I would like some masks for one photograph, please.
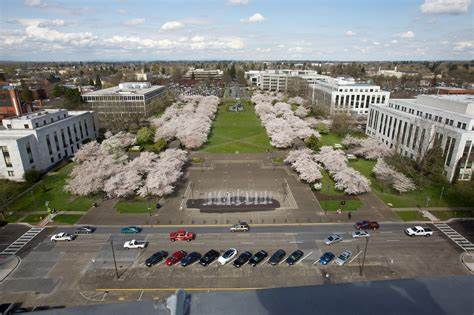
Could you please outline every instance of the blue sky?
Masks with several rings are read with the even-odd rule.
[[[66,61],[89,60],[164,60],[187,59],[246,59],[375,60],[393,60],[474,59],[474,15],[471,0],[306,0],[283,1],[275,0],[203,0],[199,1],[167,0],[98,0],[94,1],[50,0],[9,0],[0,2],[0,60]]]

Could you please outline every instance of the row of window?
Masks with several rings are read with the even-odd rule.
[[[359,92],[357,93],[364,92],[377,92],[380,90],[378,89],[372,89],[374,88],[368,89],[356,89],[350,88],[352,89],[344,88],[346,89],[339,88],[338,92]]]
[[[74,142],[78,142],[84,140],[85,138],[89,138],[89,134],[87,120],[78,121],[78,128],[74,122],[71,129],[71,125],[66,127],[67,135],[67,139],[65,135],[65,130],[61,127],[60,132],[63,148],[67,148],[68,144],[72,147]],[[52,143],[49,133],[45,137],[47,145],[49,154],[53,163],[54,159],[52,158],[53,152],[53,145],[55,145],[56,152],[60,152],[60,145],[57,131],[54,131],[52,135],[53,137],[53,143]],[[95,124],[93,124],[93,128],[95,132]],[[73,138],[72,132],[75,136]],[[84,123],[84,128],[82,127]]]
[[[359,95],[352,94],[354,95],[335,95],[335,107],[346,107],[348,106],[357,108],[361,107],[362,108],[368,108],[370,104],[385,104],[385,95],[373,95],[357,94]]]
[[[111,96],[107,96],[103,95],[105,96],[83,96],[84,100],[89,102],[98,101],[143,101],[145,96],[141,95],[123,95]]]

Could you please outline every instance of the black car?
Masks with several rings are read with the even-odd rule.
[[[238,268],[239,268],[246,263],[247,263],[252,256],[252,255],[253,254],[248,251],[247,251],[243,253],[235,260],[234,259],[233,265]]]
[[[279,249],[272,255],[268,262],[270,264],[274,266],[275,265],[276,265],[282,261],[286,254],[285,250]]]
[[[83,226],[76,229],[75,234],[89,234],[93,233],[96,229],[95,227],[89,226]]]
[[[199,262],[202,266],[206,266],[213,262],[214,260],[218,258],[220,254],[218,251],[212,249],[206,253],[200,260]]]
[[[164,251],[158,251],[151,256],[145,261],[145,265],[149,267],[150,267],[160,262],[168,256],[168,252]]]
[[[181,266],[185,267],[192,264],[197,261],[202,257],[200,253],[196,252],[190,252],[186,257],[181,260]]]
[[[286,259],[286,263],[289,265],[293,265],[294,264],[301,259],[304,254],[301,250],[296,250]]]
[[[266,251],[262,250],[258,252],[252,257],[251,257],[248,263],[253,266],[255,266],[265,259],[268,255],[268,254]]]

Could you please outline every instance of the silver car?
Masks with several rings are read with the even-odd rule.
[[[344,265],[351,257],[352,256],[352,252],[348,250],[343,250],[337,258],[336,257],[335,263],[340,266]]]
[[[356,231],[352,232],[352,237],[355,238],[361,238],[370,237],[370,234],[368,232],[361,230]]]
[[[326,245],[330,245],[334,243],[339,242],[343,240],[342,236],[341,236],[337,234],[330,234],[324,241],[324,242]]]

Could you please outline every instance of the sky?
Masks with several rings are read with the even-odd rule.
[[[474,60],[474,17],[472,0],[230,0],[86,0],[82,1],[64,0],[0,0],[0,60],[37,61],[110,61],[133,60],[337,60],[345,61],[398,60]]]

